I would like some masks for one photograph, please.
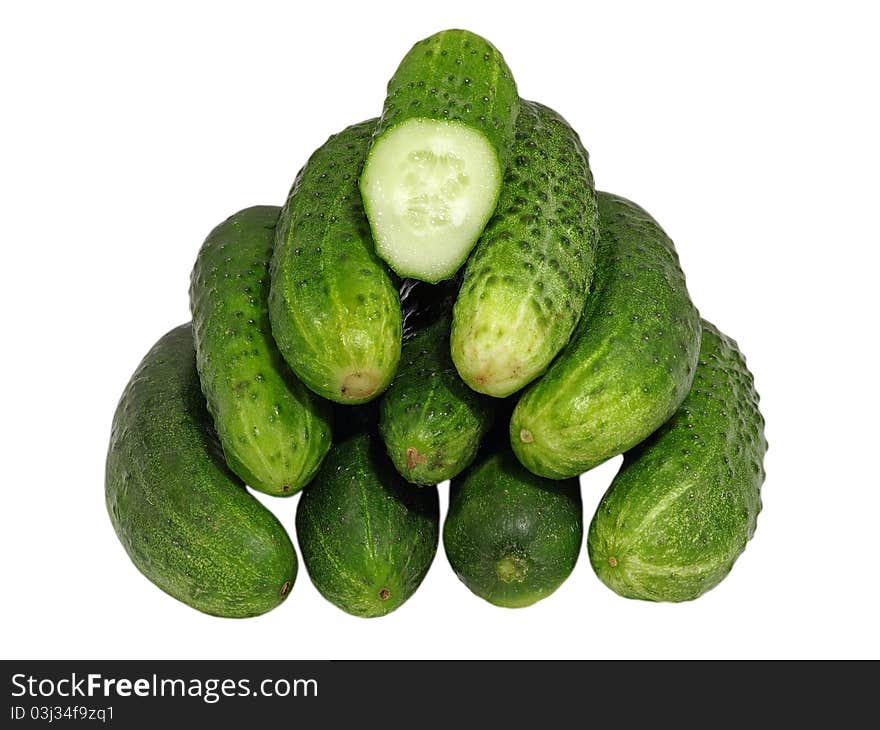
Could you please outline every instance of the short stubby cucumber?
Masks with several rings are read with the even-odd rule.
[[[510,395],[543,373],[570,338],[584,308],[592,280],[598,237],[598,211],[588,154],[575,131],[554,110],[534,102],[522,101],[517,121],[516,135],[498,206],[466,266],[461,293],[455,305],[451,342],[452,358],[463,380],[477,391],[501,398]]]
[[[753,535],[761,505],[760,491],[765,477],[763,461],[767,448],[762,417],[752,375],[736,343],[704,320],[702,327],[702,345],[692,389],[672,419],[642,444],[626,454],[624,464],[601,501],[589,529],[588,548],[592,567],[603,582],[621,596],[646,600],[679,602],[695,599],[718,584],[727,575]]]
[[[297,573],[297,557],[289,537],[277,519],[253,497],[227,467],[211,429],[211,421],[199,384],[191,327],[188,323],[169,332],[149,351],[133,375],[124,392],[115,413],[106,467],[105,501],[115,531],[135,566],[151,581],[173,597],[205,613],[226,617],[245,617],[263,614],[281,603],[289,593]]]
[[[398,365],[401,345],[401,314],[396,281],[381,260],[377,258],[357,187],[357,179],[376,120],[369,120],[334,135],[313,154],[296,178],[278,222],[272,261],[269,307],[272,331],[282,355],[300,380],[320,396],[343,404],[359,404],[375,398],[389,385]]]
[[[251,487],[275,496],[289,496],[299,491],[315,474],[330,445],[329,408],[296,378],[285,363],[272,338],[268,314],[269,277],[268,272],[280,207],[255,205],[234,215],[211,231],[200,251],[191,276],[190,298],[197,363],[203,391],[229,467]]]
[[[524,469],[514,456],[504,438],[499,438],[497,443],[487,447],[474,465],[458,478],[452,480],[449,510],[443,528],[444,547],[451,566],[459,577],[472,592],[495,605],[514,608],[528,606],[550,595],[565,581],[574,568],[582,545],[583,531],[582,506],[578,480],[552,481],[533,474]]]
[[[449,352],[449,336],[451,316],[449,311],[415,334],[404,346],[399,370],[390,388],[382,397],[380,414],[379,429],[389,455],[397,470],[410,482],[426,485],[436,484],[456,476],[474,459],[482,438],[492,424],[493,406],[489,399],[473,391],[461,380],[452,363]]]
[[[689,391],[700,345],[700,317],[690,299],[674,245],[653,218],[636,204],[612,194],[598,193],[600,237],[594,288],[571,340],[543,377],[523,392],[510,421],[510,437],[515,453],[526,467],[537,474],[556,479],[575,476],[638,444],[671,416]]]
[[[439,534],[439,500],[436,486],[416,488],[404,481],[388,459],[377,436],[368,430],[334,444],[318,474],[302,495],[296,514],[296,530],[303,561],[312,582],[325,598],[346,612],[361,617],[376,617],[390,613],[411,597],[423,580],[435,556]]]
[[[511,71],[497,49],[483,38],[465,30],[445,30],[415,44],[402,61],[388,85],[384,108],[360,180],[360,188],[378,253],[398,274],[433,283],[451,277],[466,259],[496,207],[519,108],[517,90]]]

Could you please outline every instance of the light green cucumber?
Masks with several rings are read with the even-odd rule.
[[[398,274],[433,283],[451,277],[466,259],[497,205],[519,105],[515,81],[499,50],[482,37],[464,30],[445,30],[420,41],[407,53],[390,81],[382,115],[360,179],[360,188],[378,253]]]
[[[592,566],[603,583],[624,597],[656,601],[686,601],[696,598],[718,584],[728,573],[754,533],[761,506],[760,490],[765,476],[763,461],[767,446],[754,380],[736,343],[706,321],[702,323],[702,346],[692,389],[672,419],[642,444],[626,454],[624,463],[598,507],[589,530],[588,545]]]
[[[581,315],[590,290],[598,238],[598,217],[596,197],[587,153],[575,131],[552,108],[522,100],[509,164],[498,206],[466,267],[462,289],[455,305],[451,341],[452,358],[461,377],[472,389],[502,398],[522,388],[546,370],[552,360],[567,343]]]
[[[672,416],[690,388],[700,344],[700,317],[690,299],[674,245],[654,219],[635,203],[607,193],[598,193],[600,237],[594,288],[572,339],[545,374],[522,394],[510,421],[511,446],[522,463],[535,474],[558,479],[575,476],[638,444]]]
[[[330,445],[329,407],[294,376],[278,351],[271,333],[268,312],[269,278],[268,270],[280,207],[256,206],[238,212],[215,228],[202,245],[191,276],[190,298],[197,362],[203,391],[229,467],[251,487],[275,496],[288,496],[297,492],[314,476]]]
[[[319,396],[344,404],[364,403],[376,397],[390,384],[399,362],[401,343],[401,314],[396,281],[376,254],[358,191],[357,180],[376,120],[369,120],[334,135],[313,154],[296,178],[278,222],[271,268],[269,307],[272,331],[282,355],[298,378]]]

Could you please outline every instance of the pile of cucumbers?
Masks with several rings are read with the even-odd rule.
[[[213,229],[200,249],[190,280],[191,322],[169,331],[146,355],[126,387],[114,417],[106,471],[106,505],[117,535],[139,571],[168,594],[207,614],[230,617],[258,616],[283,602],[294,588],[298,555],[284,526],[245,487],[283,498],[302,492],[295,518],[297,540],[309,577],[323,596],[343,610],[363,618],[388,614],[414,594],[434,559],[441,533],[437,484],[452,480],[442,540],[451,567],[470,591],[498,606],[523,607],[548,596],[571,574],[585,539],[578,475],[621,453],[625,459],[586,530],[589,559],[599,579],[621,596],[656,601],[689,601],[722,581],[755,531],[767,447],[753,379],[735,342],[701,317],[691,301],[673,243],[647,211],[620,196],[595,191],[588,155],[578,135],[554,109],[519,97],[512,72],[494,45],[467,30],[445,30],[415,44],[392,76],[381,116],[349,127],[327,139],[298,173],[283,207],[259,206],[240,211]]]

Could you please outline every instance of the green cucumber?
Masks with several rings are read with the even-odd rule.
[[[334,444],[318,474],[301,496],[296,515],[296,530],[303,561],[312,582],[325,598],[346,612],[361,617],[383,616],[401,606],[416,590],[425,576],[436,552],[439,532],[439,501],[436,486],[414,488],[402,479],[384,453],[377,436],[366,430]]]
[[[250,486],[268,494],[285,497],[296,493],[313,477],[330,446],[329,408],[298,380],[288,368],[276,346],[270,330],[268,311],[269,278],[268,271],[280,207],[255,205],[234,215],[211,231],[200,251],[191,276],[190,297],[197,362],[202,388],[229,467]]]
[[[480,456],[477,462],[461,476],[452,480],[449,509],[443,528],[444,548],[453,570],[471,591],[494,605],[513,608],[528,606],[550,595],[567,579],[576,564],[583,537],[582,507],[578,479],[552,481],[533,474],[520,465],[505,440],[501,438]]]
[[[252,496],[226,465],[215,441],[197,373],[191,326],[187,324],[168,332],[146,355],[125,389],[114,416],[106,468],[105,501],[115,531],[135,566],[151,581],[173,597],[205,613],[226,617],[248,617],[265,613],[281,603],[289,593],[297,574],[297,557],[289,537],[277,519]]]
[[[695,599],[718,584],[728,573],[754,533],[761,506],[760,490],[765,476],[763,461],[767,446],[754,380],[736,343],[703,320],[701,350],[692,389],[672,419],[646,441],[625,455],[624,463],[598,507],[589,530],[588,549],[593,569],[606,585],[622,596],[646,600],[679,602]]]
[[[401,315],[396,282],[376,255],[357,187],[357,177],[363,163],[375,119],[349,127],[331,138],[313,154],[297,177],[279,219],[272,262],[269,307],[272,331],[282,355],[300,380],[321,397],[344,404],[364,403],[376,397],[390,384],[399,362],[401,343]]]
[[[399,370],[390,388],[382,397],[379,429],[389,455],[396,468],[408,481],[422,485],[436,484],[456,476],[473,460],[483,437],[491,425],[493,417],[492,402],[472,390],[458,376],[449,354],[449,334],[451,317],[449,311],[415,334],[404,346]]]
[[[671,417],[691,387],[700,341],[700,316],[691,301],[673,243],[649,214],[634,203],[607,193],[598,193],[600,238],[594,290],[570,342],[542,378],[525,390],[509,422],[512,447],[523,464],[537,474],[556,479],[575,476],[638,444]]]
[[[512,394],[543,373],[570,338],[584,308],[593,275],[598,237],[598,211],[588,154],[575,131],[552,108],[522,100],[509,164],[498,206],[466,266],[461,293],[455,305],[451,342],[452,358],[461,377],[473,389],[499,398]]]
[[[445,30],[419,42],[407,53],[390,81],[382,115],[360,179],[360,188],[378,253],[399,274],[433,283],[451,277],[466,259],[497,205],[519,105],[515,81],[505,61],[496,48],[482,37],[463,30]]]

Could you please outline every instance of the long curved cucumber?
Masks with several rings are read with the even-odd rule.
[[[268,271],[280,207],[255,206],[236,213],[211,231],[200,250],[191,276],[190,297],[197,362],[203,392],[229,467],[251,487],[275,496],[288,496],[297,492],[313,477],[330,446],[329,408],[296,378],[281,357],[271,333],[268,312],[269,277]]]
[[[754,533],[761,506],[760,490],[765,477],[763,459],[768,447],[753,378],[736,343],[708,322],[702,321],[702,347],[692,389],[672,419],[646,441],[625,455],[624,464],[598,506],[589,530],[588,545],[592,566],[603,583],[622,596],[654,601],[686,601],[696,598],[718,584],[728,573]]]
[[[536,102],[522,101],[509,165],[497,210],[483,233],[465,269],[463,287],[455,304],[451,343],[452,358],[463,380],[477,391],[498,397],[509,396],[543,373],[570,338],[584,308],[590,290],[598,240],[598,211],[588,154],[576,133],[558,113]]]
[[[364,403],[379,395],[390,383],[399,362],[401,343],[401,314],[396,281],[376,254],[357,188],[357,180],[376,120],[370,120],[350,127],[333,136],[313,154],[295,180],[279,220],[271,266],[269,309],[272,331],[282,355],[298,378],[318,395],[343,404]]]
[[[406,55],[390,81],[382,115],[360,179],[360,188],[378,253],[399,274],[433,283],[451,277],[468,256],[497,204],[518,108],[518,96],[512,73],[498,50],[484,38],[464,30],[445,30],[416,43]]]
[[[201,392],[190,324],[177,327],[160,339],[141,362],[124,391],[114,417],[106,467],[105,502],[117,535],[136,567],[157,586],[175,598],[203,612],[222,617],[249,617],[270,611],[287,597],[297,574],[297,557],[288,535],[277,519],[252,496],[226,465],[211,431],[211,421]]]
[[[637,205],[616,195],[598,193],[600,237],[594,288],[572,339],[545,374],[522,394],[509,423],[512,447],[523,465],[537,474],[556,479],[575,476],[638,444],[673,414],[690,389],[700,343],[700,316],[690,299],[674,245],[654,219]]]

